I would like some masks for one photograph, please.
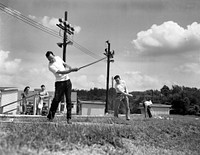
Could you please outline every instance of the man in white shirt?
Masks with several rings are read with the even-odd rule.
[[[42,114],[42,110],[44,102],[44,98],[45,99],[49,97],[49,94],[47,90],[46,92],[46,88],[45,85],[41,85],[41,90],[39,92],[39,98],[37,108],[37,115],[41,115]]]
[[[47,51],[46,56],[49,61],[49,66],[48,64],[49,69],[54,75],[56,79],[55,86],[55,92],[54,97],[52,101],[51,108],[50,106],[49,112],[47,116],[48,120],[51,121],[53,120],[57,109],[63,95],[65,94],[66,99],[67,115],[67,121],[70,125],[71,123],[71,110],[72,106],[71,99],[71,93],[72,85],[68,75],[69,73],[78,71],[80,69],[76,68],[72,68],[62,60],[59,56],[55,56],[52,51]]]
[[[145,118],[147,117],[147,114],[150,119],[152,117],[151,110],[150,111],[151,107],[152,103],[153,104],[150,98],[151,97],[145,96],[143,103]]]
[[[116,98],[114,108],[114,116],[117,117],[118,117],[119,106],[121,102],[125,104],[126,112],[126,120],[130,120],[130,112],[129,101],[128,97],[132,97],[132,95],[128,93],[128,92],[125,81],[121,80],[120,76],[118,75],[117,74],[114,78],[116,83],[115,82],[115,87],[117,95]]]

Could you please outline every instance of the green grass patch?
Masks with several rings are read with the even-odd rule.
[[[33,120],[31,123],[21,123],[16,121],[8,123],[0,123],[0,154],[24,154],[21,152],[25,152],[28,154],[64,154],[69,153],[80,154],[81,151],[87,154],[93,152],[92,154],[159,154],[200,154],[200,120],[193,117],[184,116],[170,116],[171,119],[166,118],[160,119],[149,119],[137,118],[133,116],[131,121],[127,121],[123,118],[115,118],[111,117],[99,118],[73,118],[72,120],[75,124],[69,125],[62,121],[57,120],[56,123],[51,123]]]

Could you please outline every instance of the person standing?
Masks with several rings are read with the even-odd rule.
[[[54,119],[56,111],[61,100],[63,95],[65,95],[66,99],[67,115],[67,120],[68,124],[71,124],[71,110],[72,106],[71,99],[71,94],[72,84],[69,78],[68,74],[72,72],[75,72],[79,70],[78,68],[72,68],[66,63],[58,56],[55,56],[53,52],[51,51],[47,51],[46,54],[46,58],[48,59],[49,63],[48,68],[49,66],[49,69],[54,75],[56,79],[55,86],[55,92],[54,97],[52,101],[51,106],[49,110],[49,112],[47,116],[48,120],[51,121]]]
[[[150,119],[152,117],[151,110],[151,105],[153,104],[150,98],[151,97],[145,96],[144,99],[143,104],[144,110],[145,118],[147,118],[147,114]]]
[[[27,105],[28,103],[27,98],[29,94],[30,87],[28,86],[27,85],[24,89],[23,93],[21,95],[22,99],[21,106],[22,110],[21,108],[21,114],[27,114]]]
[[[46,90],[46,89],[45,85],[41,85],[41,91],[39,93],[39,97],[37,109],[37,114],[40,115],[41,115],[42,110],[43,106],[44,99],[45,99],[49,97],[49,94]]]
[[[126,110],[126,120],[130,120],[130,114],[129,99],[128,97],[132,97],[132,95],[128,93],[128,92],[125,81],[123,79],[122,81],[119,75],[117,75],[114,77],[115,83],[116,81],[115,86],[116,92],[117,94],[114,107],[114,117],[118,117],[118,115],[119,107],[120,103],[124,103]]]

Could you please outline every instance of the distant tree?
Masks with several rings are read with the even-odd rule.
[[[153,97],[153,90],[151,89],[152,90],[147,90],[145,91],[145,95],[149,95],[149,96]]]
[[[173,94],[180,93],[182,91],[182,87],[181,87],[177,85],[173,85],[172,88],[171,93]]]
[[[200,106],[198,105],[196,105],[194,106],[195,114],[199,114],[200,112]]]
[[[171,104],[172,105],[172,109],[177,113],[175,114],[190,114],[192,115],[199,114],[200,110],[200,89],[181,86],[175,85],[172,86],[172,89],[169,89],[169,87],[165,85],[159,90],[147,90],[142,92],[136,91],[138,92],[131,92],[131,93],[134,97],[129,98],[130,105],[130,109],[131,113],[137,113],[139,112],[138,107],[139,107],[139,103],[143,100],[144,95],[150,95],[152,98],[153,103]],[[105,101],[106,99],[106,91],[105,89],[93,88],[94,89],[86,90],[72,90],[77,92],[78,98],[78,99],[83,100],[98,100]],[[113,110],[115,99],[116,93],[114,88],[110,88],[109,90],[108,107],[109,110]],[[124,113],[124,104],[120,105],[119,112]]]
[[[176,93],[177,94],[173,94],[172,99],[172,103],[171,101],[172,108],[175,112],[175,113],[179,114],[183,114],[183,104],[184,104],[182,99],[181,98],[180,94]]]
[[[154,90],[153,93],[152,102],[155,103],[162,103],[160,102],[161,98],[161,92],[157,90]]]
[[[105,101],[106,95],[106,90],[104,89],[92,88],[94,89],[90,89],[88,92],[88,95],[87,96],[88,100],[98,100]]]
[[[188,113],[190,105],[190,101],[188,97],[185,97],[183,100],[184,105],[183,106],[183,110],[184,112],[182,113],[187,114]]]
[[[161,90],[161,94],[162,94],[166,97],[168,97],[170,93],[170,90],[168,86],[164,85],[161,89],[160,92]]]
[[[144,95],[140,95],[142,96],[139,96],[136,98],[135,99],[131,98],[129,99],[130,105],[130,113],[140,113],[139,107],[140,105],[139,104],[143,101],[144,97]]]

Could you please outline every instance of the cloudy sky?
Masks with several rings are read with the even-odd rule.
[[[110,77],[114,76],[118,74],[125,80],[130,91],[153,89],[161,89],[163,85],[171,86],[176,85],[200,88],[200,4],[200,0],[123,0],[119,1],[115,0],[34,0],[0,0],[1,5],[6,5],[9,9],[5,8],[0,10],[0,86],[13,86],[22,89],[28,85],[33,89],[39,88],[41,84],[45,84],[48,90],[54,90],[54,84],[55,78],[52,73],[48,70],[48,62],[45,56],[46,50],[51,50],[57,55],[62,57],[62,49],[55,44],[62,41],[62,38],[55,37],[16,18],[8,14],[9,11],[15,10],[16,14],[25,16],[55,31],[59,34],[59,28],[54,25],[58,23],[58,18],[64,18],[64,12],[68,11],[68,22],[72,24],[75,28],[75,34],[71,37],[77,44],[67,46],[67,63],[74,67],[79,67],[95,61],[104,57],[104,53],[107,46],[105,42],[108,40],[111,44],[111,50],[115,50],[114,63],[111,63],[110,73]],[[84,68],[75,73],[69,74],[75,89],[106,88],[106,61],[102,61],[86,68]]]

